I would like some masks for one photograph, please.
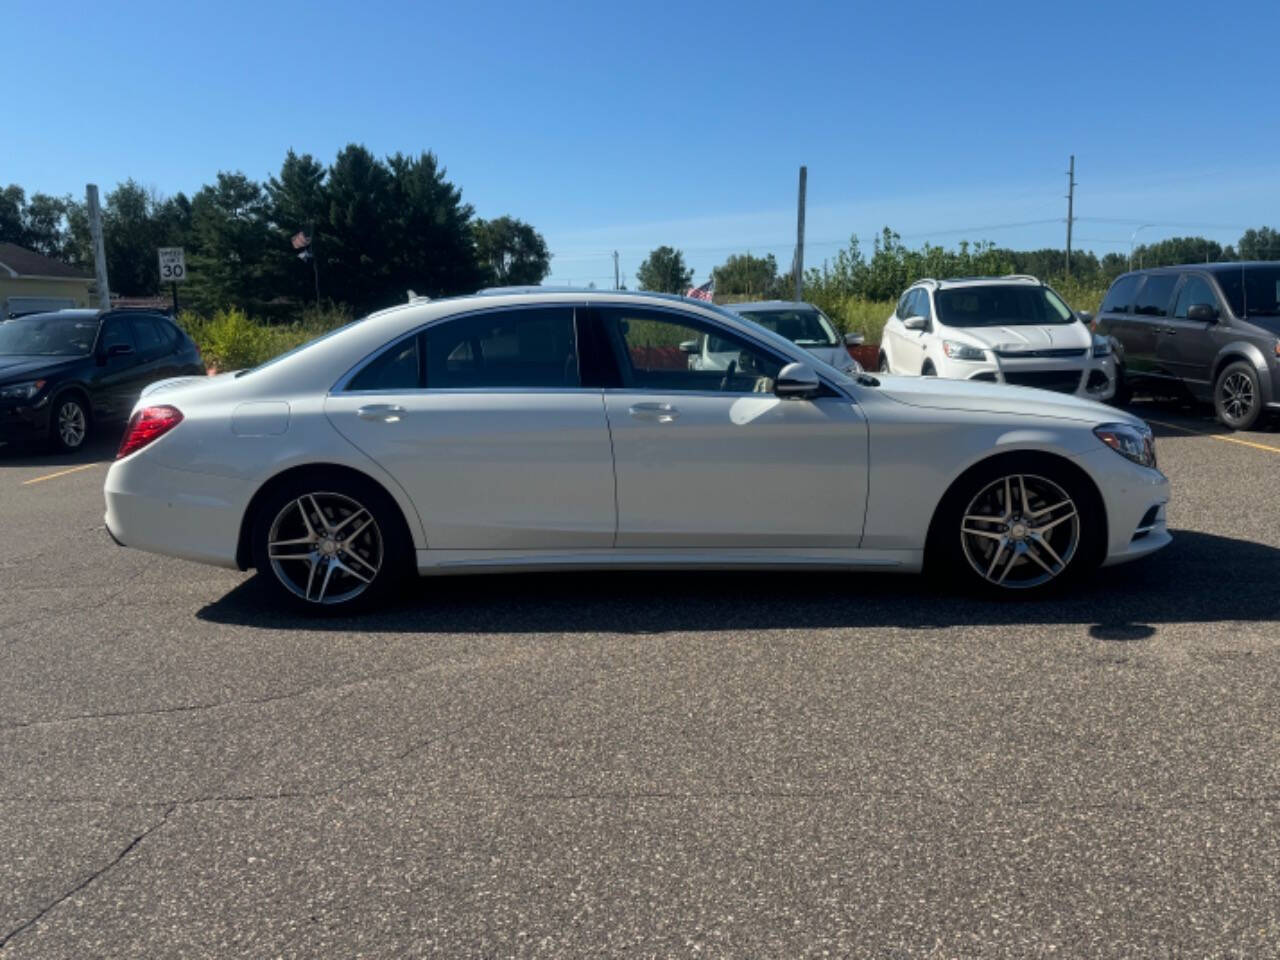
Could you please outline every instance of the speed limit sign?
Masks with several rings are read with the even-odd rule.
[[[159,275],[162,282],[176,283],[186,281],[184,249],[180,247],[158,248]]]

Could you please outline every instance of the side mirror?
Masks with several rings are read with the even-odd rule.
[[[679,348],[683,353],[690,354],[695,354],[699,352],[699,340],[695,339],[693,340],[687,340],[680,343]]]
[[[1089,326],[1094,320],[1094,315],[1088,311],[1077,311],[1076,314],[1077,319],[1085,326]]]
[[[854,332],[849,332],[844,335],[844,343],[848,346],[856,346],[861,345],[865,342],[865,338],[862,334]]]
[[[774,393],[781,398],[801,399],[813,396],[819,391],[821,385],[816,373],[808,363],[794,362],[786,365],[780,370],[775,382]]]
[[[921,331],[926,328],[927,322],[923,316],[916,315],[907,318],[902,321],[904,327],[908,330]]]
[[[1204,303],[1196,303],[1189,306],[1187,313],[1187,320],[1209,323],[1216,323],[1219,317],[1219,309],[1215,306]]]

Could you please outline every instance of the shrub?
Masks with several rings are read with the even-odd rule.
[[[195,341],[207,366],[222,371],[256,366],[350,321],[350,316],[346,308],[330,304],[329,306],[304,310],[299,319],[289,323],[267,324],[254,319],[238,308],[219,308],[208,318],[191,311],[184,311],[179,317],[179,324]]]

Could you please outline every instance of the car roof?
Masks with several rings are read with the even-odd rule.
[[[1167,265],[1149,268],[1142,268],[1126,272],[1119,276],[1132,276],[1181,271],[1195,269],[1217,274],[1231,272],[1243,269],[1280,268],[1280,261],[1254,261],[1240,261],[1201,263],[1194,262],[1175,265]]]
[[[61,310],[51,311],[39,311],[8,318],[12,319],[53,318],[78,319],[85,320],[98,318],[103,311],[91,308],[66,308]]]
[[[722,304],[726,308],[735,312],[742,313],[761,312],[775,310],[797,310],[801,309],[816,310],[815,305],[804,301],[793,301],[772,300],[768,301],[757,301]]]
[[[1043,286],[1042,280],[1034,276],[1025,274],[1010,274],[1006,275],[974,276],[938,279],[932,278],[922,278],[910,286],[925,286],[935,290],[988,285],[1002,285],[1015,284],[1029,286]]]

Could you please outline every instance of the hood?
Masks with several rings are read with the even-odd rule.
[[[1105,423],[1142,423],[1136,417],[1101,403],[1051,391],[981,381],[955,380],[933,377],[914,377],[877,374],[880,385],[878,391],[899,402],[916,407],[1062,419],[1098,424]]]
[[[805,350],[824,362],[839,369],[843,369],[852,364],[857,368],[857,364],[844,345],[836,346],[818,346],[804,347]]]
[[[47,356],[3,355],[0,359],[0,381],[15,381],[45,376],[59,372],[82,361],[85,357],[71,356]]]
[[[988,327],[966,327],[948,328],[988,349],[1013,352],[1052,349],[1088,348],[1092,346],[1092,333],[1082,324],[1074,322],[1060,325],[1011,325]]]

